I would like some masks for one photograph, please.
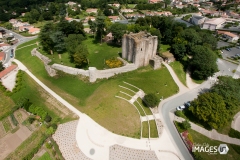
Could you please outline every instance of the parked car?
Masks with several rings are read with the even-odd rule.
[[[240,49],[240,46],[235,47],[239,49]]]
[[[190,105],[190,101],[188,101],[184,103],[185,108],[186,107],[190,107],[191,103]]]
[[[231,51],[231,49],[230,48],[226,48],[227,51]]]
[[[235,57],[240,57],[240,54],[236,54]]]
[[[185,106],[183,105],[179,106],[175,109],[177,110],[181,110],[185,109]]]
[[[10,58],[13,58],[14,57],[14,53],[11,53],[10,56]]]

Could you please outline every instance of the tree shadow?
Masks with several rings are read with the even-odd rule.
[[[196,124],[196,125],[200,125],[204,127],[206,129],[210,131],[211,129],[212,131],[212,127],[210,126],[205,122],[198,120],[192,113],[189,109],[185,109],[183,112],[183,113],[189,120],[190,121]]]

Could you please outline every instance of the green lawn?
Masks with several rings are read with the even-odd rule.
[[[138,98],[137,100],[140,104],[147,115],[152,115],[152,113],[148,106],[145,104],[141,98]]]
[[[149,130],[148,123],[149,122],[146,121],[142,122],[142,137],[145,138],[149,138]]]
[[[134,7],[138,4],[127,4],[127,8],[134,9]]]
[[[204,82],[206,80],[198,80],[192,79],[193,81],[194,82],[198,84],[200,84]]]
[[[140,105],[135,101],[134,104],[137,108],[141,116],[146,116]]]
[[[4,94],[0,89],[0,103],[1,101],[0,106],[0,112],[1,110],[0,115],[0,120],[10,114],[11,110],[14,106],[15,105],[11,98],[8,97],[4,95]]]
[[[160,44],[160,52],[162,53],[170,50],[170,45],[166,44],[168,45],[162,44]]]
[[[158,133],[156,124],[155,120],[151,120],[149,121],[150,125],[150,137],[153,138],[158,138]]]
[[[210,155],[207,153],[199,153],[204,160],[210,159],[213,160],[239,160],[240,154],[235,151],[232,147],[231,144],[227,144],[228,145],[229,149],[228,153],[225,155],[221,155],[218,153],[215,155]],[[200,144],[207,143],[211,146],[219,146],[221,144],[225,144],[227,143],[214,140],[211,139],[193,130],[189,129],[189,133],[192,135],[193,139],[194,142]]]
[[[6,116],[6,118],[2,120],[2,123],[4,127],[6,133],[12,130],[12,127],[8,118]]]
[[[86,113],[88,115],[101,125],[111,131],[115,133],[132,137],[136,137],[139,136],[140,128],[139,115],[134,107],[130,103],[115,97],[118,92],[122,90],[118,85],[127,86],[122,82],[125,81],[142,89],[146,94],[159,92],[158,98],[162,97],[166,98],[178,92],[178,88],[167,69],[164,67],[158,70],[154,70],[149,66],[140,68],[137,70],[118,75],[108,79],[100,80],[94,83],[90,83],[86,81],[82,81],[80,76],[69,75],[62,72],[58,72],[58,76],[53,78],[48,76],[47,72],[46,72],[42,62],[36,57],[30,55],[30,51],[35,47],[30,46],[16,52],[16,58],[25,64],[31,72],[50,88],[82,112]],[[167,82],[168,86],[164,86]]]
[[[47,152],[45,152],[42,156],[37,159],[40,160],[52,160],[52,159],[49,153]]]
[[[173,61],[175,62],[170,63],[170,65],[178,77],[181,82],[186,86],[186,71],[185,73],[184,68],[182,64],[178,61]]]
[[[41,28],[47,23],[53,23],[53,21],[45,21],[39,22],[39,21],[33,24],[33,26],[37,28]]]
[[[107,44],[108,43],[103,43],[101,44],[97,42],[97,44],[93,38],[90,38],[93,36],[89,36],[87,40],[83,41],[83,44],[87,45],[87,46],[89,53],[89,66],[92,67],[96,67],[97,69],[101,69],[106,68],[105,64],[105,60],[109,59],[113,57],[117,57],[120,55],[117,53],[121,52],[121,47],[112,46]]]

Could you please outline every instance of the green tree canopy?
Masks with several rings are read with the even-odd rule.
[[[4,67],[1,61],[0,63],[0,72],[4,70]]]
[[[154,107],[158,105],[159,101],[159,100],[156,95],[151,93],[152,94],[148,94],[144,96],[144,100],[149,107]]]
[[[109,31],[113,33],[112,34],[114,37],[114,41],[117,42],[121,42],[122,38],[122,37],[126,31],[127,27],[125,24],[118,23],[114,23],[114,25],[113,23],[109,30]]]
[[[223,97],[219,95],[216,93],[206,93],[199,95],[197,99],[194,99],[191,103],[191,107],[190,105],[189,109],[196,118],[201,121],[208,124],[211,127],[215,129],[219,129],[218,128],[223,126],[227,123],[230,118],[230,115],[228,110],[226,107]]]
[[[171,52],[173,53],[175,58],[178,60],[182,60],[182,59],[186,54],[186,48],[184,44],[173,44],[171,48]]]
[[[81,67],[87,64],[88,60],[87,62],[87,57],[89,53],[87,47],[84,45],[80,44],[76,49],[76,51],[74,55],[73,56],[74,62],[76,66],[77,67]]]
[[[196,45],[192,50],[193,57],[191,61],[190,60],[190,65],[192,73],[192,76],[197,79],[205,79],[210,76],[211,76],[216,72],[218,71],[218,68],[216,63],[217,57],[214,52],[207,47],[198,45]]]

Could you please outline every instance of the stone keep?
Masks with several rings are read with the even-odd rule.
[[[141,31],[143,32],[136,33],[124,34],[123,38],[122,39],[122,58],[126,59],[129,61],[133,62],[137,67],[146,66],[149,64],[149,60],[153,58],[156,54],[158,44],[158,40],[157,36],[152,36],[151,34]]]

